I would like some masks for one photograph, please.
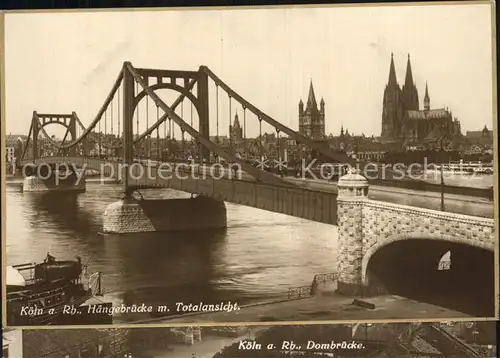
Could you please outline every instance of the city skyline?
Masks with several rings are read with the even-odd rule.
[[[28,14],[7,14],[5,23],[6,59],[6,133],[27,134],[33,109],[45,113],[69,113],[75,110],[86,126],[91,122],[112,86],[123,61],[130,61],[137,67],[195,70],[201,65],[206,65],[231,87],[258,108],[285,125],[298,131],[298,102],[307,98],[311,79],[318,101],[323,98],[326,104],[326,133],[338,134],[342,125],[352,133],[379,136],[381,131],[382,98],[389,74],[390,59],[393,52],[398,83],[402,84],[405,75],[407,55],[411,55],[413,74],[421,98],[427,82],[432,108],[449,108],[462,124],[462,132],[493,126],[493,96],[491,22],[491,4],[469,5],[326,7],[305,8],[190,11],[186,10],[97,12]],[[229,119],[225,105],[221,101],[220,134],[224,135],[238,108],[234,108]],[[258,122],[254,119],[247,122],[248,137],[255,137],[258,133]],[[50,135],[63,136],[63,127],[47,128]],[[211,117],[211,134],[215,134],[215,118]],[[161,41],[152,39],[151,34],[163,37]],[[30,51],[42,56],[26,56]],[[263,126],[263,133],[272,130]]]

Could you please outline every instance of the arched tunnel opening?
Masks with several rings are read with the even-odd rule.
[[[387,293],[402,296],[416,301],[429,303],[475,316],[489,317],[495,315],[495,301],[494,252],[468,245],[428,239],[409,239],[395,242],[381,248],[373,254],[368,263],[366,272],[369,285],[381,285]]]

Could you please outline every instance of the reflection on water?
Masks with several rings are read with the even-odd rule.
[[[70,259],[77,255],[81,256],[84,263],[89,262],[91,270],[103,272],[103,285],[106,299],[115,303],[160,304],[179,301],[188,302],[231,300],[241,303],[275,297],[286,292],[288,288],[310,284],[314,274],[335,271],[337,227],[278,214],[226,203],[229,228],[225,230],[172,233],[151,233],[124,235],[101,235],[101,218],[106,206],[120,198],[120,185],[87,183],[87,193],[22,193],[17,187],[7,186],[7,262],[13,264],[41,261],[49,251],[54,257]],[[143,192],[146,197],[164,198],[185,197],[186,194],[169,190],[152,190]],[[143,317],[116,317],[115,322],[126,319],[144,319]]]

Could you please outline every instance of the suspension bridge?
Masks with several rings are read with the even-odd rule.
[[[26,174],[24,191],[53,190],[70,190],[78,185],[77,169],[98,171],[119,180],[123,188],[123,199],[108,206],[103,217],[103,231],[107,233],[124,233],[222,228],[226,226],[226,202],[272,211],[338,226],[339,246],[337,271],[339,290],[352,293],[380,283],[374,277],[387,276],[386,272],[373,266],[389,253],[395,257],[403,257],[394,250],[412,249],[416,258],[397,261],[405,275],[410,275],[416,265],[433,271],[442,255],[451,249],[454,253],[453,270],[457,280],[462,279],[471,260],[476,260],[486,276],[493,274],[493,255],[495,242],[493,204],[484,191],[433,185],[415,180],[368,180],[360,174],[368,165],[302,135],[265,113],[230,87],[204,65],[193,71],[136,68],[129,62],[125,62],[102,106],[88,126],[84,126],[76,112],[65,114],[33,112],[27,141],[24,145],[20,162]],[[318,152],[332,162],[359,168],[343,174],[336,183],[320,179],[299,179],[265,169],[262,163],[255,165],[249,158],[262,162],[265,152],[263,140],[265,128],[275,133],[278,153],[284,140],[293,140],[297,148],[295,161],[300,163],[306,150]],[[194,194],[192,199],[147,200],[141,197],[140,190],[169,188]],[[242,137],[237,144],[232,136],[231,117],[240,108],[243,119]],[[62,142],[54,140],[44,129],[49,123],[64,126],[66,131]],[[158,94],[162,89],[179,93],[176,100],[169,104]],[[73,171],[61,181],[57,177],[57,169],[65,166]],[[258,128],[257,139],[248,138],[248,127]],[[227,131],[220,128],[222,118],[229,119]],[[439,195],[447,194],[445,208]],[[244,148],[243,154],[236,150],[237,145]],[[408,244],[401,249],[401,241]]]

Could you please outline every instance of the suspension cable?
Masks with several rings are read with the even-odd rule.
[[[263,152],[262,133],[262,118],[260,117],[258,118],[259,122],[259,153],[260,157],[259,160],[262,160],[263,156]]]
[[[139,136],[139,103],[137,103],[136,112],[136,118],[137,132],[137,136]],[[138,83],[136,80],[135,85],[135,95],[137,95],[138,91]]]
[[[219,141],[219,87],[217,83],[216,85],[216,138],[217,144]]]
[[[228,95],[229,103],[228,105],[229,109],[229,148],[231,155],[233,151],[232,134],[232,127],[231,123],[232,117],[232,99],[231,95]]]
[[[149,130],[149,95],[146,95],[146,130]],[[144,139],[146,139],[147,151],[147,155],[148,159],[150,159],[151,153],[151,133]]]
[[[99,145],[98,151],[99,157],[101,156],[101,152],[102,138],[101,134],[102,134],[101,128],[101,124],[102,116],[99,120],[98,127],[98,132],[99,130],[98,137],[98,147]]]
[[[118,100],[118,132],[117,137],[120,138],[120,119],[121,121],[120,115],[121,111],[120,104],[120,92],[119,88],[117,92]]]
[[[243,128],[244,126],[243,133],[244,139],[243,144],[245,156],[245,159],[247,159],[247,148],[246,143],[247,145],[246,136],[246,106],[243,106]]]
[[[182,141],[182,148],[181,148],[184,156],[185,146],[185,139],[184,134],[185,136],[185,131],[182,127],[181,129],[181,133]]]
[[[185,136],[184,130],[185,129],[181,128],[182,146],[182,154],[185,155],[184,151],[185,151],[185,142],[184,134]],[[180,106],[180,110],[181,114],[180,116],[184,121],[184,112],[183,107],[184,109],[184,100],[182,100]]]
[[[156,143],[156,159],[158,163],[160,160],[160,141],[159,126],[157,126],[156,131],[157,136]],[[159,117],[159,107],[158,105],[156,106],[157,110],[157,116],[156,120],[158,123]]]
[[[190,102],[190,108],[191,106],[190,113],[190,122],[192,128],[193,126],[193,102]]]
[[[113,112],[113,108],[114,98],[113,98],[110,103],[110,107],[111,123],[111,135],[114,136],[114,130],[113,123],[114,119]]]
[[[277,136],[277,160],[281,161],[281,153],[280,148],[281,150],[280,143],[280,132],[279,128],[276,128]]]

